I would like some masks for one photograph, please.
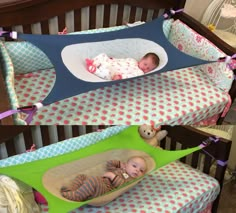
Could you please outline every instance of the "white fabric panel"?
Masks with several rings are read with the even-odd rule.
[[[161,46],[156,43],[145,39],[136,38],[132,39],[119,39],[108,41],[98,42],[84,43],[71,45],[67,46],[63,49],[61,54],[63,62],[69,71],[76,77],[82,80],[89,82],[99,82],[108,81],[98,77],[91,73],[86,70],[85,61],[86,58],[92,58],[101,53],[105,53],[109,56],[115,58],[125,58],[130,57],[138,60],[142,57],[149,52],[153,52],[157,54],[160,59],[160,63],[158,67],[154,70],[152,72],[159,70],[165,66],[168,60],[168,57],[165,51]]]

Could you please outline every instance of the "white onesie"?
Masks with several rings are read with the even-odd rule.
[[[116,75],[120,75],[122,80],[123,79],[142,75],[145,73],[138,67],[138,63],[135,59],[131,58],[124,58],[120,59],[116,58],[112,58],[108,57],[105,53],[102,53],[97,56],[93,58],[93,65],[97,66],[96,67],[96,71],[92,74],[94,74],[101,78],[108,80],[112,80],[113,76]]]

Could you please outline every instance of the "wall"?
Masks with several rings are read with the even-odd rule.
[[[204,12],[207,7],[212,1],[213,0],[197,0],[199,1],[193,0],[186,0],[185,8],[184,8],[186,13],[190,15],[196,19],[200,21],[202,18]]]
[[[232,145],[230,155],[229,162],[228,166],[229,164],[229,168],[235,170],[236,168],[236,125],[234,125],[232,137]]]

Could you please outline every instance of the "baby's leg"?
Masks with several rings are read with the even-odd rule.
[[[84,182],[77,190],[71,191],[62,192],[62,196],[70,200],[75,201],[84,201],[92,197],[95,197],[95,191],[97,191],[97,187],[101,184],[98,182],[100,182],[99,178],[95,177],[88,177]]]
[[[86,179],[86,175],[81,174],[77,176],[73,179],[73,180],[71,184],[68,186],[62,186],[61,188],[61,192],[72,191],[73,191],[79,188],[83,183]]]
[[[112,80],[111,72],[110,72],[109,68],[106,67],[102,65],[98,68],[97,68],[95,72],[93,73],[100,78],[107,80]]]

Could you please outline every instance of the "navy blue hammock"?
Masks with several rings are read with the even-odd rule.
[[[21,107],[16,110],[10,110],[7,112],[0,114],[0,119],[14,113],[21,112],[29,114],[28,121],[32,119],[34,113],[43,106],[48,105],[57,101],[95,89],[127,81],[131,79],[140,78],[146,75],[151,75],[168,71],[176,70],[181,68],[188,67],[215,62],[200,59],[189,55],[179,50],[168,41],[163,31],[163,22],[166,18],[164,15],[158,18],[144,24],[115,31],[90,34],[55,35],[47,35],[17,34],[17,38],[29,41],[43,51],[48,57],[51,62],[54,66],[56,73],[56,80],[52,89],[46,98],[40,103],[30,106]],[[86,58],[91,58],[103,52],[113,57],[128,57],[141,58],[146,52],[155,52],[160,58],[160,65],[153,71],[144,75],[131,78],[113,81],[104,80],[87,71],[85,61]]]

